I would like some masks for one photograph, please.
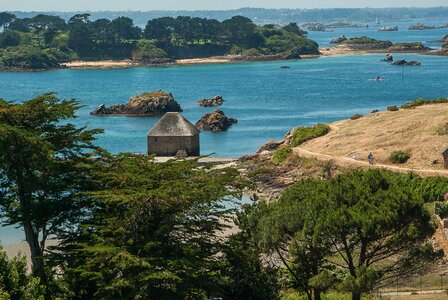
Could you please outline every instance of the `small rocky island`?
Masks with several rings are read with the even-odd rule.
[[[401,66],[421,66],[421,62],[417,61],[407,61],[403,59],[402,60],[398,60],[392,63],[392,65]]]
[[[129,116],[155,116],[162,115],[168,112],[182,112],[181,108],[171,93],[168,93],[161,90],[145,93],[133,97],[125,104],[115,104],[107,107],[103,104],[99,105],[95,110],[90,113],[91,115],[102,116],[114,115]]]
[[[398,26],[385,26],[381,27],[378,31],[383,32],[394,31],[398,31]]]
[[[318,31],[325,32],[326,30],[326,26],[324,24],[320,23],[307,23],[303,25],[303,27],[304,29],[310,31]]]
[[[200,129],[200,130],[217,132],[226,130],[232,125],[237,123],[237,120],[226,116],[222,110],[216,110],[211,113],[207,113],[195,124],[196,128]]]
[[[400,43],[397,43],[393,45],[390,49],[391,51],[398,52],[426,52],[431,50],[432,49],[419,42],[404,42]]]
[[[215,107],[220,106],[223,104],[224,100],[222,96],[214,96],[214,97],[210,99],[204,98],[198,101],[198,104],[202,107]]]
[[[434,29],[438,28],[434,25],[427,25],[419,23],[413,25],[411,25],[407,28],[410,30],[426,30]]]
[[[388,49],[393,46],[393,43],[390,41],[377,40],[364,36],[362,37],[357,37],[351,38],[339,44],[341,46],[346,47],[353,50],[363,51],[376,50],[381,50]]]

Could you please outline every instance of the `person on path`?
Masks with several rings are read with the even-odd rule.
[[[374,157],[372,153],[371,152],[368,154],[368,158],[369,164],[373,165],[374,163]]]

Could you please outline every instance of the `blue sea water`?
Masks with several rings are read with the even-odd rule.
[[[299,125],[309,125],[321,122],[329,122],[349,117],[356,113],[367,113],[374,109],[385,109],[388,105],[401,104],[419,97],[428,98],[448,96],[448,57],[395,54],[396,59],[418,60],[422,62],[422,67],[397,67],[381,61],[383,55],[336,56],[285,62],[274,62],[141,68],[105,70],[58,70],[43,72],[15,73],[0,73],[0,97],[9,100],[22,101],[49,91],[57,92],[61,98],[77,98],[84,107],[78,111],[78,117],[75,121],[77,125],[104,129],[106,133],[98,138],[99,145],[114,153],[123,152],[146,152],[146,132],[157,122],[158,118],[114,117],[97,117],[88,114],[99,104],[125,103],[129,97],[143,92],[161,89],[171,92],[184,109],[183,114],[194,123],[206,112],[214,109],[198,107],[197,99],[221,94],[225,100],[222,111],[240,121],[226,132],[217,133],[201,132],[201,146],[202,154],[216,153],[216,157],[235,157],[254,152],[260,144],[272,139],[279,139],[290,129]],[[368,79],[378,75],[384,77],[384,81],[379,82]],[[289,65],[291,69],[281,69],[281,65]]]
[[[289,130],[295,126],[329,122],[347,118],[356,113],[364,114],[376,109],[384,110],[388,105],[399,105],[417,98],[448,97],[448,57],[405,54],[394,54],[396,59],[417,60],[422,62],[422,67],[397,67],[381,61],[383,54],[325,57],[283,62],[273,62],[137,68],[105,70],[58,70],[42,72],[0,73],[0,98],[19,102],[53,90],[62,98],[76,98],[84,106],[78,112],[78,118],[74,121],[77,125],[104,129],[106,133],[98,137],[97,143],[113,153],[126,152],[146,152],[146,132],[157,122],[158,118],[112,117],[96,117],[88,114],[99,104],[124,103],[131,97],[140,93],[160,89],[171,92],[184,109],[183,115],[194,123],[206,112],[214,108],[200,108],[196,100],[221,94],[226,101],[221,108],[227,115],[238,119],[238,123],[224,133],[201,132],[201,146],[202,154],[216,153],[215,157],[236,157],[254,152],[260,145],[269,140],[281,138]],[[23,232],[13,227],[0,228],[0,241],[4,244],[16,243],[23,239]],[[311,33],[311,37],[325,44],[339,32],[329,33]],[[426,31],[426,40],[443,37],[442,30],[433,33]],[[384,81],[368,80],[376,76],[385,77]],[[407,41],[407,32],[402,34],[400,41]],[[280,69],[284,65],[289,65],[291,69]],[[364,29],[353,29],[357,34]],[[370,36],[377,32],[371,29]]]

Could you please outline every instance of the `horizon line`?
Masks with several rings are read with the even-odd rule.
[[[426,7],[406,6],[399,6],[377,7],[333,7],[311,8],[275,8],[253,7],[246,7],[223,9],[199,9],[189,10],[185,9],[173,10],[165,9],[143,10],[89,10],[91,9],[83,10],[21,10],[6,10],[3,12],[11,12],[28,13],[39,12],[52,13],[91,12],[139,12],[143,13],[154,12],[218,12],[233,11],[245,9],[253,9],[276,10],[300,10],[304,11],[315,10],[321,10],[344,9],[427,9],[444,8],[448,8],[448,5],[444,6],[430,6]]]

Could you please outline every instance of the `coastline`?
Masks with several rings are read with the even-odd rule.
[[[123,68],[146,67],[152,66],[156,67],[171,66],[185,66],[209,64],[228,64],[250,62],[286,61],[304,59],[319,58],[322,54],[307,54],[305,55],[301,55],[300,58],[289,58],[282,55],[274,55],[254,56],[252,57],[235,55],[217,56],[202,58],[193,58],[179,59],[169,62],[155,63],[135,62],[131,60],[114,60],[92,61],[83,61],[81,60],[69,62],[60,65],[65,69],[118,69]]]
[[[158,67],[181,66],[186,66],[212,64],[230,64],[252,62],[261,62],[290,61],[304,59],[314,59],[322,57],[358,55],[394,53],[401,53],[438,56],[448,56],[448,52],[438,50],[424,51],[390,49],[391,48],[381,49],[356,49],[338,46],[319,47],[320,54],[306,54],[302,55],[298,58],[294,58],[283,55],[242,56],[238,55],[217,56],[202,58],[192,58],[153,62],[138,62],[127,59],[125,60],[107,60],[89,61],[79,60],[62,63],[57,67],[45,69],[0,68],[0,72],[36,72],[65,69],[74,70],[105,69],[122,69],[144,67]]]

